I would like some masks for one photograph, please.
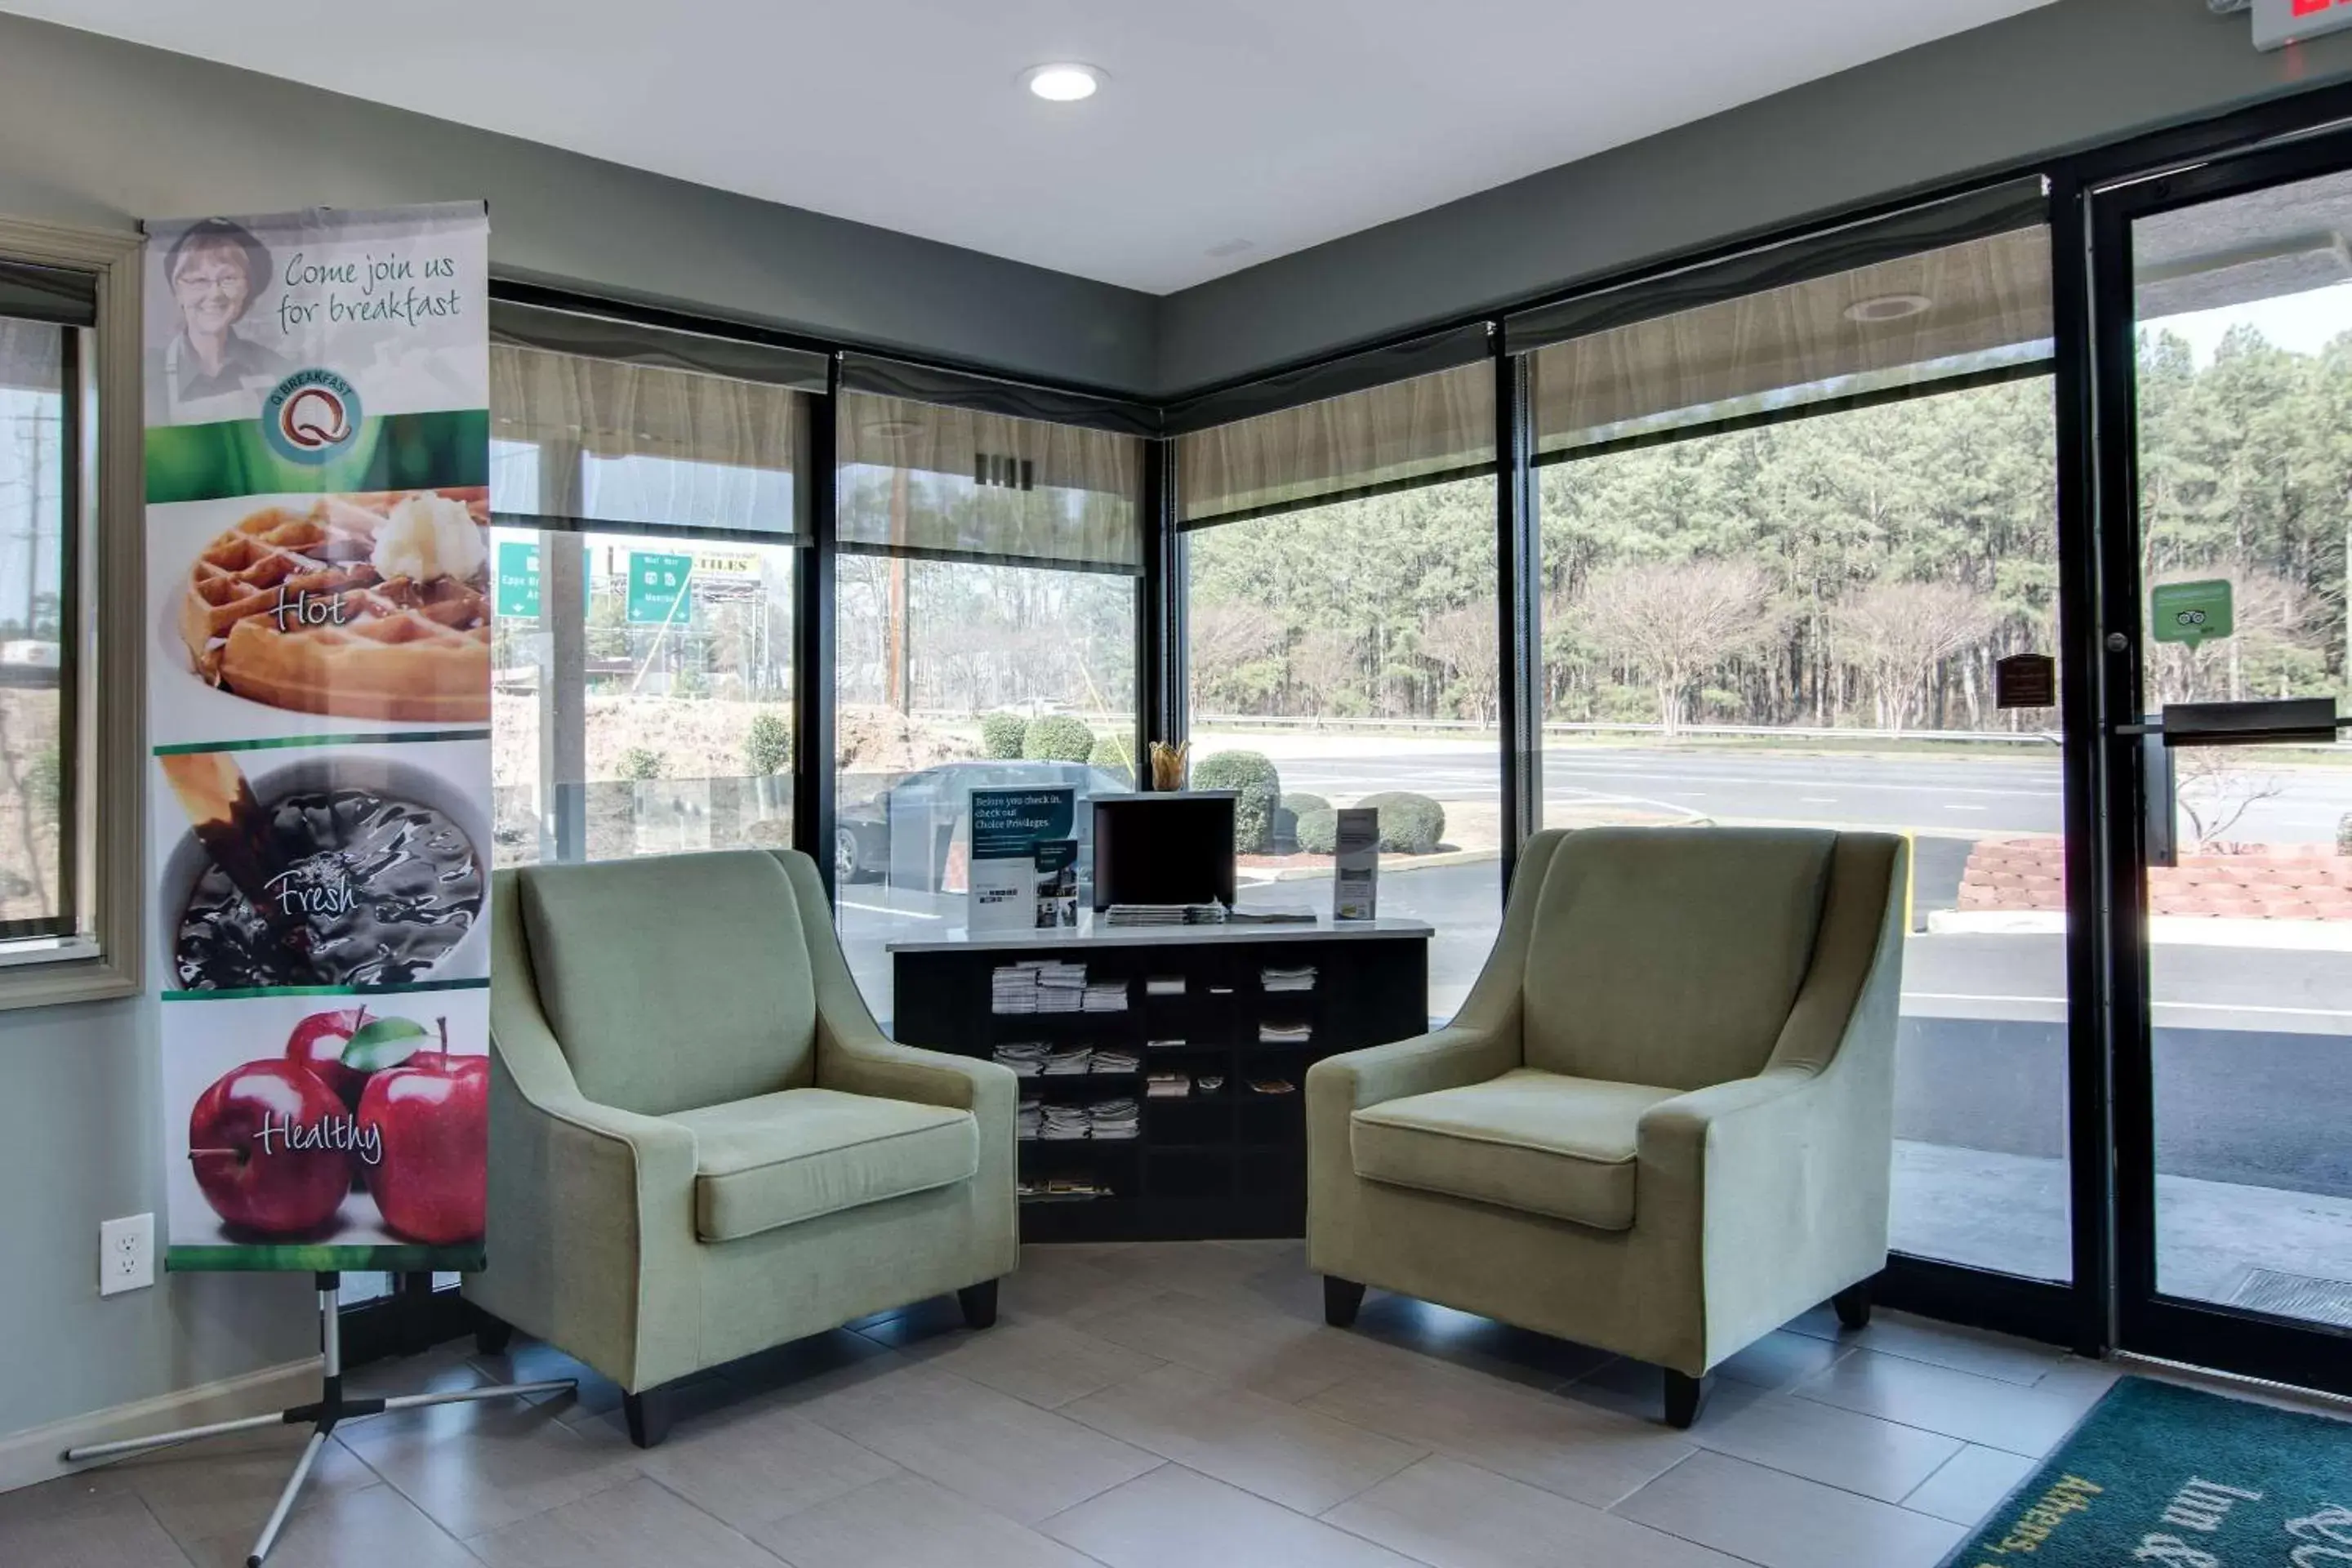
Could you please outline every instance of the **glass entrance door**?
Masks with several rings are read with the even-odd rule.
[[[2338,138],[2140,183],[2095,198],[2094,238],[2099,296],[2109,831],[2120,1342],[2126,1349],[2339,1388],[2352,1373],[2352,747],[2336,743],[2352,644],[2352,147]],[[2262,744],[2212,744],[2214,726],[2262,725]]]

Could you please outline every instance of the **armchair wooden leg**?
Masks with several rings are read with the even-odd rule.
[[[1667,1425],[1678,1430],[1686,1430],[1695,1425],[1712,1385],[1712,1374],[1694,1378],[1669,1369],[1665,1373],[1664,1415]]]
[[[998,1281],[992,1279],[958,1289],[957,1298],[967,1326],[975,1330],[990,1328],[995,1323],[997,1316]]]
[[[474,1336],[477,1352],[488,1356],[504,1355],[510,1346],[514,1334],[513,1326],[486,1314],[478,1314]]]
[[[1327,1324],[1336,1328],[1348,1328],[1356,1321],[1366,1290],[1364,1285],[1327,1274],[1322,1277]]]
[[[661,1444],[668,1435],[674,1412],[671,1391],[666,1386],[624,1394],[624,1412],[629,1436],[634,1446],[641,1449],[649,1449]]]
[[[1864,1281],[1836,1294],[1832,1299],[1832,1304],[1842,1326],[1848,1331],[1859,1331],[1868,1326],[1872,1317],[1872,1289],[1869,1281]]]

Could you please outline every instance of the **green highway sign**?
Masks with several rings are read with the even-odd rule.
[[[536,619],[541,614],[541,580],[540,546],[536,541],[502,541],[497,546],[495,615]]]
[[[2158,584],[2151,591],[2151,624],[2154,638],[2159,642],[2186,643],[2193,647],[2205,640],[2228,638],[2234,628],[2232,587],[2227,579]]]
[[[630,552],[626,592],[626,618],[631,625],[665,624],[681,616],[683,600],[695,565],[692,554]]]

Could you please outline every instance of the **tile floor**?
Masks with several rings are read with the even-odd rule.
[[[461,1346],[363,1370],[357,1381],[381,1391],[580,1373],[582,1391],[530,1405],[470,1405],[362,1420],[339,1432],[272,1564],[527,1568],[1714,1568],[1930,1567],[2061,1438],[2116,1375],[2049,1349],[1888,1314],[1857,1335],[1816,1310],[1734,1359],[1696,1429],[1677,1435],[1657,1422],[1658,1373],[1580,1348],[1376,1291],[1354,1331],[1328,1330],[1297,1242],[1030,1247],[991,1331],[963,1331],[951,1301],[927,1303],[739,1363],[685,1390],[673,1438],[648,1454],[626,1443],[614,1388],[544,1346],[471,1359]],[[238,1563],[291,1460],[293,1437],[278,1434],[182,1449],[0,1497],[0,1563],[14,1568],[205,1568]]]

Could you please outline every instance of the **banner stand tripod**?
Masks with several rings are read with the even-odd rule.
[[[322,1399],[276,1414],[220,1422],[156,1436],[93,1444],[65,1449],[62,1458],[71,1463],[116,1458],[209,1437],[284,1425],[310,1425],[314,1429],[247,1561],[248,1568],[259,1568],[275,1544],[321,1450],[337,1424],[382,1413],[443,1405],[568,1391],[576,1387],[576,1380],[565,1379],[383,1397],[350,1398],[343,1394],[339,1312],[340,1273],[324,1271],[316,1275],[323,1363]]]

